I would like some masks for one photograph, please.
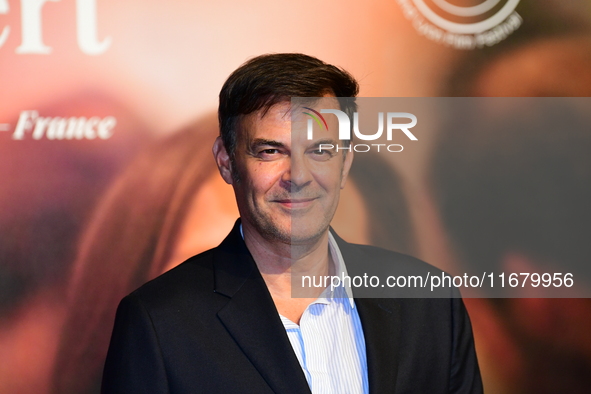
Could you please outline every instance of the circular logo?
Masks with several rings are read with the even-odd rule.
[[[439,15],[422,0],[413,0],[413,2],[422,15],[436,26],[453,33],[464,34],[475,34],[484,32],[500,24],[514,11],[520,0],[507,0],[500,10],[493,15],[486,19],[475,23],[458,23],[447,20]],[[455,16],[471,17],[480,16],[492,10],[502,0],[485,0],[476,6],[464,7],[454,5],[445,0],[433,0],[434,4],[444,11]]]
[[[410,20],[419,33],[434,41],[440,42],[461,49],[471,49],[479,47],[494,45],[507,37],[521,25],[522,20],[515,10],[521,0],[486,0],[474,1],[475,5],[461,6],[453,3],[448,0],[396,0],[401,6],[406,17]]]

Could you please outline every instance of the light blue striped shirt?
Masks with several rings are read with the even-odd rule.
[[[305,375],[308,383],[313,394],[367,394],[369,391],[365,342],[359,315],[352,297],[350,288],[346,288],[341,285],[331,293],[329,288],[325,289],[321,296],[307,307],[300,320],[299,326],[284,316],[280,316],[292,346]],[[335,276],[347,275],[344,261],[334,237],[329,232],[329,249],[335,265]]]

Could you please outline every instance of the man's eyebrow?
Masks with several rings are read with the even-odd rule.
[[[315,141],[310,144],[309,147],[318,147],[321,145],[334,145],[332,146],[338,145],[338,142],[336,140],[330,139],[324,139],[316,141]]]
[[[262,146],[270,146],[280,148],[284,148],[285,144],[275,140],[271,140],[258,138],[253,140],[252,140],[250,144],[250,149],[253,150]]]

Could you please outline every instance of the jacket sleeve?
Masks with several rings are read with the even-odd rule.
[[[452,299],[452,317],[453,321],[452,358],[450,382],[450,393],[467,394],[479,394],[483,393],[483,387],[475,350],[475,346],[473,336],[470,320],[462,299],[458,297]]]
[[[138,297],[132,293],[121,301],[117,310],[114,327],[104,369],[101,390],[101,394],[124,393],[168,393],[168,382],[158,338],[153,326],[150,316]]]

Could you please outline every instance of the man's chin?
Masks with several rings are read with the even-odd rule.
[[[293,246],[298,246],[302,245],[313,244],[317,242],[325,235],[328,230],[328,226],[320,228],[299,228],[299,226],[294,226],[292,223],[292,228],[290,241]]]
[[[329,224],[319,223],[317,222],[310,224],[309,220],[294,219],[290,218],[290,220],[285,222],[266,220],[257,221],[256,226],[260,234],[270,241],[279,242],[289,245],[296,246],[302,246],[314,244],[325,235],[329,228]]]
[[[259,222],[257,228],[258,226],[258,232],[266,239],[271,242],[278,242],[286,244],[291,244],[291,228],[286,228],[284,229],[266,222]]]
[[[308,244],[315,243],[321,236],[321,234],[291,234],[290,241],[289,241],[291,245],[296,246],[300,246]]]
[[[319,230],[315,231],[295,231],[272,228],[265,231],[267,237],[276,241],[293,246],[301,246],[310,245],[316,243],[323,235],[328,229]]]

